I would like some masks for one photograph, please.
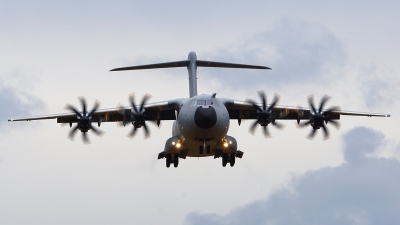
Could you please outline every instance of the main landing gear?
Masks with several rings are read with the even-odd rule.
[[[179,161],[179,155],[175,154],[173,157],[169,154],[167,155],[165,155],[166,161],[166,167],[169,168],[171,163],[173,163],[173,164],[175,168],[178,167]]]

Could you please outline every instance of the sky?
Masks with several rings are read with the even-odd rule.
[[[399,121],[399,87],[400,32],[399,3],[394,1],[343,1],[327,2],[301,1],[254,1],[250,4],[242,1],[158,1],[105,1],[0,1],[0,61],[0,206],[0,224],[155,224],[241,224],[251,222],[255,224],[320,224],[330,220],[332,224],[399,224],[398,214],[400,178],[397,174],[400,158]],[[326,107],[339,106],[344,110],[392,114],[391,118],[342,117],[340,130],[330,126],[331,139],[324,141],[320,131],[312,141],[305,138],[312,128],[297,129],[294,121],[283,121],[286,126],[283,131],[270,127],[272,138],[264,138],[259,128],[252,136],[248,131],[252,121],[243,121],[240,127],[233,119],[228,134],[236,138],[244,156],[232,167],[222,168],[221,161],[210,158],[189,158],[181,160],[178,168],[165,168],[165,162],[156,158],[171,134],[172,121],[164,121],[160,128],[151,125],[151,138],[145,139],[142,131],[133,140],[126,137],[132,127],[121,128],[112,123],[103,123],[100,128],[105,134],[100,138],[90,133],[91,144],[84,144],[77,134],[73,142],[67,138],[70,126],[61,126],[52,120],[24,122],[6,122],[10,118],[62,113],[66,104],[79,106],[78,97],[84,96],[90,106],[98,99],[102,108],[115,107],[119,104],[128,105],[128,94],[135,93],[137,99],[149,92],[152,102],[189,97],[186,68],[117,72],[108,72],[112,68],[187,59],[190,51],[195,51],[198,59],[269,66],[271,71],[212,68],[198,68],[198,94],[217,93],[217,97],[244,100],[248,98],[258,100],[257,91],[264,90],[270,103],[275,92],[281,96],[279,105],[308,106],[307,96],[313,93],[316,105],[325,94],[331,97]]]

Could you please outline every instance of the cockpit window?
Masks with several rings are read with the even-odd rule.
[[[213,101],[211,100],[198,100],[197,103],[198,106],[213,105]]]

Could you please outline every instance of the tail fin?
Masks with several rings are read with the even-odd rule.
[[[189,83],[190,97],[197,96],[197,67],[209,67],[232,68],[256,69],[271,69],[271,68],[263,66],[250,65],[242,64],[229,63],[209,61],[197,60],[196,52],[190,52],[188,56],[188,60],[171,62],[155,64],[142,65],[138,66],[116,68],[109,71],[113,71],[138,70],[145,69],[153,69],[166,68],[183,67],[187,67],[189,75]]]

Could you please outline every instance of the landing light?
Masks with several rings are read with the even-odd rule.
[[[228,147],[229,144],[226,142],[223,144],[224,147]]]
[[[181,146],[180,142],[179,144],[178,142],[176,145],[177,148],[180,148]]]

